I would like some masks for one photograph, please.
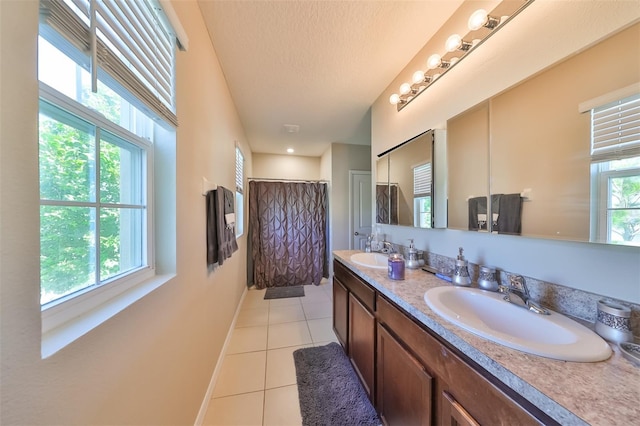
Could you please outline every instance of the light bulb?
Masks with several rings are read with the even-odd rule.
[[[294,149],[292,148],[288,148],[287,151],[289,153],[294,153]]]
[[[414,73],[412,77],[412,80],[414,84],[418,84],[424,82],[425,78],[424,72],[420,70]]]
[[[389,101],[392,105],[397,105],[400,101],[400,97],[399,95],[394,93],[390,96]]]
[[[429,57],[427,61],[427,65],[429,69],[435,69],[439,67],[442,61],[441,56],[437,54],[434,54]]]
[[[461,36],[457,34],[452,34],[447,40],[445,44],[445,47],[448,52],[453,52],[459,49],[462,45],[462,40]]]
[[[477,30],[484,26],[488,21],[488,15],[485,9],[479,9],[473,13],[470,17],[468,21],[468,28],[473,31]]]
[[[400,87],[400,94],[404,95],[408,94],[411,90],[411,87],[409,83],[403,83]]]

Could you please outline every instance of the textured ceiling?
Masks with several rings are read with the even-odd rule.
[[[223,1],[199,0],[199,5],[253,152],[284,154],[289,147],[295,148],[295,155],[320,156],[332,142],[368,144],[370,130],[367,115],[369,108],[387,86],[461,4],[462,0],[384,1]],[[300,125],[299,133],[288,133],[284,124]]]

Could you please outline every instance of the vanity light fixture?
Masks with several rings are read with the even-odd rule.
[[[449,52],[453,52],[457,50],[466,51],[470,50],[474,43],[468,42],[463,40],[461,36],[457,34],[452,34],[447,40],[445,44],[445,49]]]
[[[427,63],[427,67],[430,69],[443,68],[447,68],[450,66],[450,62],[446,61],[445,62],[439,54],[433,54],[428,58]]]
[[[467,22],[469,31],[466,35],[453,34],[446,39],[445,46],[446,53],[442,55],[435,53],[429,56],[426,62],[427,71],[415,71],[412,76],[412,84],[404,83],[400,86],[399,93],[392,94],[389,98],[389,102],[399,111],[406,106],[449,70],[458,62],[475,49],[494,33],[501,25],[510,20],[535,0],[505,1],[496,6],[490,13],[483,9],[476,10],[469,18]],[[497,18],[493,15],[501,17]]]
[[[490,29],[496,28],[500,23],[500,19],[492,16],[488,15],[487,11],[483,9],[479,9],[473,13],[470,17],[468,21],[468,27],[470,31],[475,31],[483,27]]]

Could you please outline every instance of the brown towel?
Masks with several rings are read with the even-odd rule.
[[[234,213],[234,208],[235,200],[233,192],[220,186],[216,189],[207,193],[207,264],[211,265],[217,262],[221,266],[225,259],[229,258],[238,248],[235,236],[235,226],[227,226],[225,219],[225,214]]]

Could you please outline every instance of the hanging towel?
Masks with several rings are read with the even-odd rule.
[[[498,233],[505,234],[520,235],[522,230],[521,218],[522,216],[522,197],[517,193],[513,194],[503,194],[500,200],[498,220],[497,221],[497,227]]]
[[[206,193],[206,230],[207,252],[207,265],[212,265],[218,262],[219,255],[218,250],[218,242],[216,220],[215,200],[216,196],[216,190],[211,190]]]
[[[235,220],[234,207],[235,201],[233,192],[220,186],[216,190],[210,191],[207,195],[207,264],[211,265],[217,262],[221,266],[225,259],[229,258],[238,248],[235,236],[235,228],[234,223],[227,223],[227,218]]]
[[[469,225],[468,223],[469,230],[486,230],[487,197],[473,197],[468,200],[469,220]],[[479,224],[479,220],[482,216],[480,215],[484,215],[485,219],[485,225],[481,227]]]

